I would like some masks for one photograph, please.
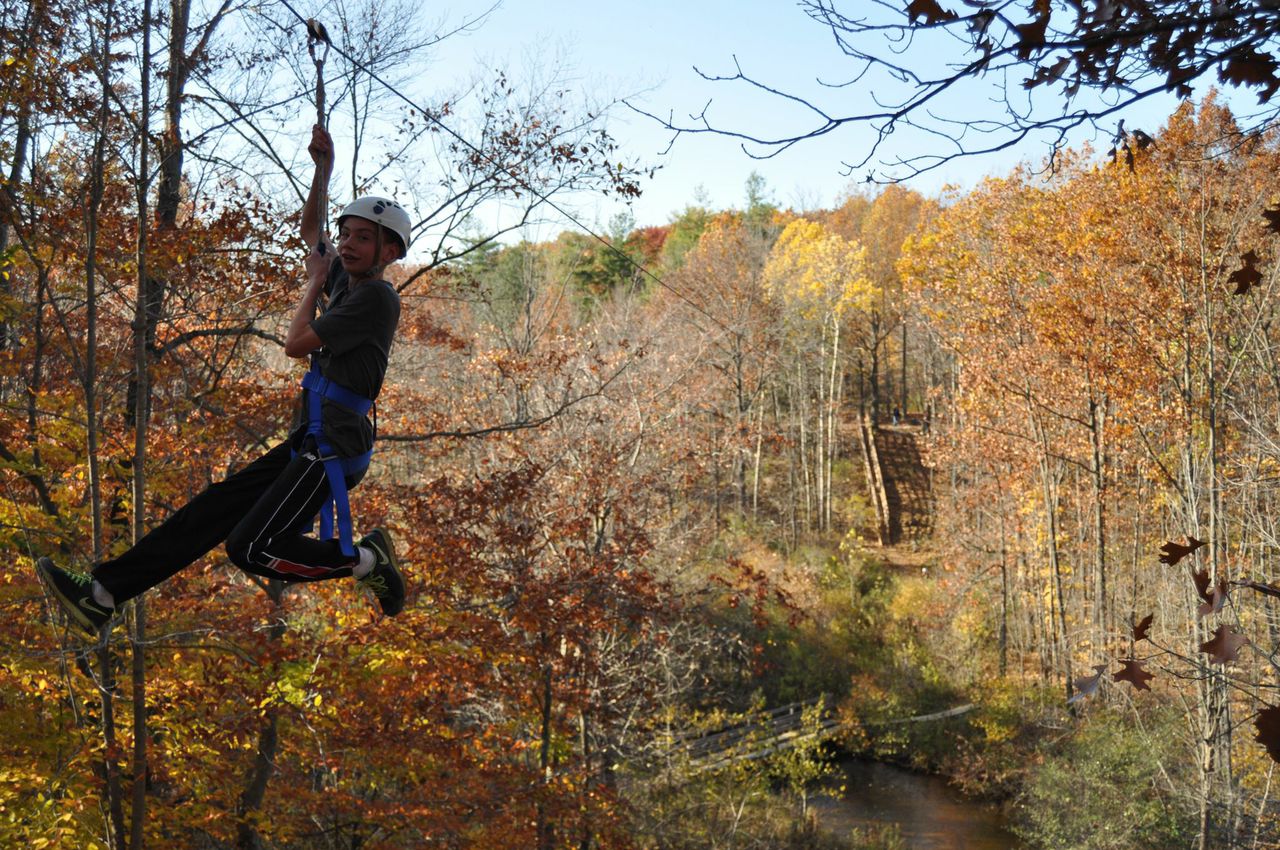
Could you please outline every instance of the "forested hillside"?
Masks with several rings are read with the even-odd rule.
[[[4,7],[0,110],[0,411],[0,604],[0,845],[33,847],[354,848],[892,847],[892,836],[824,836],[808,807],[839,750],[943,772],[971,792],[1003,802],[1031,847],[1267,846],[1280,832],[1270,781],[1280,748],[1275,483],[1280,465],[1275,242],[1280,229],[1280,153],[1271,135],[1243,133],[1215,98],[1181,108],[1157,134],[1111,155],[1085,149],[932,199],[901,185],[847,193],[833,209],[785,210],[753,179],[736,209],[690,205],[668,222],[534,241],[522,228],[571,192],[635,196],[646,164],[620,162],[603,113],[564,85],[526,87],[505,71],[410,107],[373,75],[402,79],[432,39],[365,10],[329,24],[347,63],[326,55],[293,12],[38,3]],[[384,618],[351,581],[286,586],[238,571],[220,548],[129,606],[124,622],[95,645],[67,626],[31,566],[43,554],[82,569],[121,551],[174,510],[287,434],[302,370],[280,351],[303,281],[298,226],[317,73],[328,86],[322,117],[356,126],[331,206],[378,187],[415,210],[415,250],[391,274],[404,308],[387,384],[377,404],[377,460],[352,500],[359,526],[394,531],[410,592],[405,613]],[[804,700],[799,746],[698,752],[696,742]]]

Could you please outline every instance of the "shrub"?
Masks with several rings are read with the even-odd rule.
[[[1043,754],[1043,760],[1031,770],[1015,814],[1015,830],[1036,847],[1087,850],[1159,848],[1184,846],[1195,833],[1193,818],[1169,793],[1168,783],[1178,781],[1164,772],[1176,760],[1174,750],[1181,736],[1174,713],[1152,711],[1144,715],[1144,728],[1140,730],[1116,710],[1098,709],[1080,721],[1073,734]]]

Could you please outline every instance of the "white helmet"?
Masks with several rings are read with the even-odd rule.
[[[408,213],[395,201],[377,196],[364,196],[353,201],[343,208],[337,219],[337,223],[340,227],[343,220],[350,216],[366,219],[388,229],[399,237],[401,244],[400,258],[404,258],[411,243],[411,222]]]

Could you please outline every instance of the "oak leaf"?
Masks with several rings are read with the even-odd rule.
[[[1250,250],[1241,256],[1242,266],[1230,275],[1229,282],[1236,284],[1235,295],[1244,295],[1252,288],[1260,283],[1262,279],[1262,272],[1256,267],[1260,259],[1254,250]]]
[[[1146,682],[1155,678],[1154,674],[1147,673],[1143,668],[1142,662],[1134,659],[1121,660],[1123,666],[1121,670],[1113,674],[1113,681],[1127,681],[1137,690],[1151,690]]]
[[[1153,614],[1149,614],[1139,622],[1133,629],[1133,640],[1137,642],[1145,639],[1149,639],[1149,630],[1153,622]]]
[[[957,15],[953,12],[942,8],[936,0],[912,0],[906,9],[910,22],[914,24],[917,18],[923,18],[926,25],[941,23],[956,19]]]
[[[1188,555],[1205,545],[1206,541],[1198,540],[1194,537],[1188,536],[1186,545],[1175,543],[1171,541],[1166,542],[1161,548],[1160,562],[1171,566],[1175,565]]]
[[[1219,76],[1222,81],[1235,85],[1259,88],[1259,103],[1267,103],[1280,87],[1280,79],[1277,75],[1277,63],[1273,57],[1251,50],[1246,53],[1232,58],[1220,69]]]
[[[1254,740],[1266,747],[1268,753],[1274,761],[1280,762],[1280,707],[1268,707],[1261,710],[1255,720],[1255,727],[1258,733]]]
[[[1029,59],[1036,51],[1045,47],[1045,39],[1049,16],[1045,14],[1036,20],[1023,25],[1019,25],[1014,28],[1019,36],[1019,42],[1016,48],[1017,55],[1023,59]]]
[[[1216,630],[1212,639],[1201,644],[1200,651],[1210,655],[1211,663],[1226,664],[1235,661],[1241,648],[1249,643],[1248,638],[1235,632],[1231,626],[1223,624]]]
[[[1093,695],[1098,689],[1107,665],[1096,665],[1092,668],[1095,672],[1094,676],[1081,677],[1072,681],[1075,692],[1067,701],[1068,705],[1075,703]]]
[[[1023,81],[1023,87],[1029,89],[1033,88],[1043,83],[1058,81],[1070,67],[1070,59],[1064,56],[1050,66],[1040,67],[1032,77]]]
[[[1193,572],[1192,576],[1195,583],[1198,594],[1203,601],[1198,608],[1198,617],[1202,618],[1210,614],[1220,611],[1225,604],[1229,593],[1228,585],[1225,579],[1220,579],[1216,585],[1211,586],[1210,576],[1207,569]]]

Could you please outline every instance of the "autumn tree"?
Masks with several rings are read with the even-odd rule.
[[[857,330],[851,341],[859,352],[860,381],[865,384],[868,405],[872,418],[878,420],[887,406],[896,406],[905,414],[910,408],[910,383],[920,384],[919,379],[908,376],[908,330],[913,318],[896,268],[906,239],[917,231],[932,212],[932,205],[922,195],[899,186],[890,186],[874,194],[852,193],[825,218],[827,225],[845,238],[861,244],[866,252],[867,276],[879,296],[857,315],[859,320],[851,326]],[[898,349],[895,364],[892,350],[896,342]]]
[[[1219,620],[1223,595],[1212,589],[1247,567],[1243,529],[1254,525],[1245,488],[1233,487],[1233,464],[1256,465],[1258,448],[1224,423],[1227,416],[1253,431],[1235,398],[1258,398],[1245,365],[1254,346],[1265,347],[1270,282],[1251,246],[1264,244],[1261,198],[1273,193],[1273,150],[1269,141],[1248,141],[1221,105],[1209,99],[1197,110],[1183,106],[1159,135],[1158,147],[1138,152],[1132,169],[1122,160],[1064,157],[1052,182],[1020,174],[992,181],[948,207],[907,252],[910,285],[927,304],[931,327],[956,358],[956,380],[941,389],[949,409],[937,456],[953,477],[948,556],[988,574],[992,559],[1000,566],[1001,630],[1011,628],[1012,651],[1032,650],[1068,696],[1092,679],[1069,672],[1104,656],[1125,662],[1118,680],[1146,687],[1140,641],[1130,630],[1150,607],[1169,630],[1157,640],[1190,700],[1188,754],[1201,784],[1195,794],[1202,847],[1223,831],[1249,788],[1231,766],[1251,759],[1232,736],[1233,717],[1260,709],[1256,684],[1266,665],[1246,664],[1233,676],[1218,662],[1196,661],[1225,627]],[[1197,567],[1151,571],[1152,555],[1174,528],[1205,542]],[[1165,565],[1177,565],[1184,557],[1166,546]],[[1247,500],[1233,507],[1227,491]]]
[[[709,465],[711,494],[717,520],[721,517],[722,491],[728,486],[735,509],[743,515],[757,506],[762,441],[764,437],[762,400],[769,387],[776,354],[772,347],[777,334],[776,309],[767,302],[763,274],[772,234],[748,227],[740,215],[725,212],[710,222],[678,271],[657,294],[657,305],[690,332],[683,336],[689,364],[705,374],[705,401],[687,412],[698,432],[707,438],[705,462]]]
[[[264,17],[225,5],[204,10],[180,3],[153,15],[148,5],[76,7],[39,3],[26,10],[6,9],[4,84],[11,93],[0,113],[0,143],[12,157],[1,205],[4,253],[2,404],[11,415],[0,417],[4,543],[27,559],[51,550],[82,564],[119,550],[135,534],[280,436],[294,394],[288,367],[273,351],[280,319],[292,302],[294,263],[285,233],[298,204],[288,187],[295,154],[273,142],[311,96],[309,73],[280,86],[305,50],[301,21],[291,21],[256,43],[221,38],[226,29],[263,27]],[[6,578],[7,593],[31,609],[12,623],[14,709],[2,740],[17,813],[5,828],[5,842],[28,842],[64,832],[78,845],[99,834],[110,847],[205,840],[201,819],[217,820],[216,840],[251,847],[309,821],[313,812],[275,805],[275,782],[322,789],[330,781],[298,764],[324,761],[291,737],[305,736],[319,703],[298,676],[306,656],[322,682],[329,632],[278,586],[265,588],[232,572],[219,552],[157,592],[155,610],[101,644],[93,663],[41,614],[39,591],[24,569]],[[534,210],[566,187],[634,191],[635,170],[618,166],[598,118],[574,115],[561,85],[526,93],[497,75],[478,89],[480,120],[441,145],[452,170],[420,226],[437,240],[424,270],[469,249],[457,239],[474,205],[518,195]],[[364,785],[350,798],[335,797],[325,834],[359,834],[364,825],[343,826],[366,800]],[[334,55],[329,82],[369,83],[368,69]],[[363,188],[391,167],[362,160],[351,169]],[[444,105],[432,112],[433,132],[444,134],[452,112]],[[44,803],[69,795],[80,801],[44,818]],[[147,807],[148,800],[179,801],[201,798],[198,808]],[[33,746],[27,721],[36,716],[49,737]],[[394,171],[422,175],[393,148]],[[359,623],[357,599],[335,625]],[[423,286],[428,273],[411,270],[404,287]],[[371,766],[400,758],[368,752]],[[397,522],[375,503],[369,517]]]
[[[842,347],[842,331],[857,320],[852,317],[870,313],[878,292],[866,274],[866,253],[861,245],[830,231],[820,223],[799,218],[787,224],[772,249],[764,271],[766,291],[781,307],[787,332],[785,337],[793,357],[794,379],[787,380],[788,406],[798,419],[797,439],[806,495],[807,525],[823,530],[830,527],[834,514],[833,465],[840,446],[845,358]]]

